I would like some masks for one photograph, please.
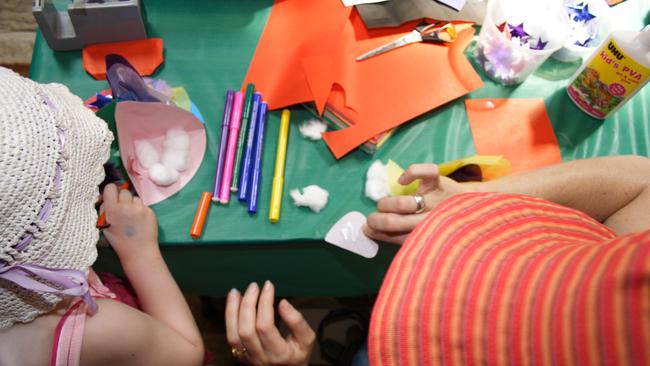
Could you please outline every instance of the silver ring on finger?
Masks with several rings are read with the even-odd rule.
[[[412,197],[414,198],[416,205],[416,209],[414,213],[417,214],[421,213],[424,211],[425,207],[424,199],[423,196],[416,194],[415,193]]]

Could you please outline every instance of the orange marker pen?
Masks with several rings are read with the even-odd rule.
[[[97,221],[96,224],[96,228],[101,229],[105,229],[111,226],[110,225],[106,223],[106,216],[105,212],[102,212],[99,216]],[[129,183],[127,182],[123,182],[118,188],[118,190],[129,189]]]
[[[195,239],[199,238],[201,235],[207,213],[211,202],[212,196],[211,192],[203,192],[195,216],[190,232],[191,237]]]

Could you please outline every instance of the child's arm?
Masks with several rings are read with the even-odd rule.
[[[161,255],[157,240],[157,225],[154,213],[137,197],[133,197],[127,189],[119,191],[115,185],[110,184],[104,189],[103,200],[104,211],[110,227],[104,230],[105,236],[117,253],[124,271],[135,291],[144,312],[150,316],[143,319],[133,319],[134,324],[159,333],[145,336],[147,347],[154,351],[159,347],[169,347],[180,355],[183,348],[189,351],[184,353],[194,355],[193,361],[203,357],[203,343],[198,329],[188,306],[180,290],[171,275]],[[138,333],[137,329],[124,330],[128,332]],[[157,345],[152,342],[157,340],[165,341]]]

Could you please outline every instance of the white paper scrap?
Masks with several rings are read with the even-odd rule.
[[[375,257],[378,251],[378,244],[363,233],[361,229],[366,221],[366,217],[361,213],[356,211],[352,211],[343,216],[328,232],[325,237],[325,241],[336,246],[367,258],[371,258]]]

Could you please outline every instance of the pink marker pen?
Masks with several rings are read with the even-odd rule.
[[[237,148],[239,133],[241,122],[243,102],[244,97],[242,92],[238,91],[235,95],[230,125],[230,129],[228,139],[228,144],[226,154],[221,190],[219,196],[219,200],[222,204],[226,204],[229,202],[230,194],[230,187],[232,179],[235,155]]]

